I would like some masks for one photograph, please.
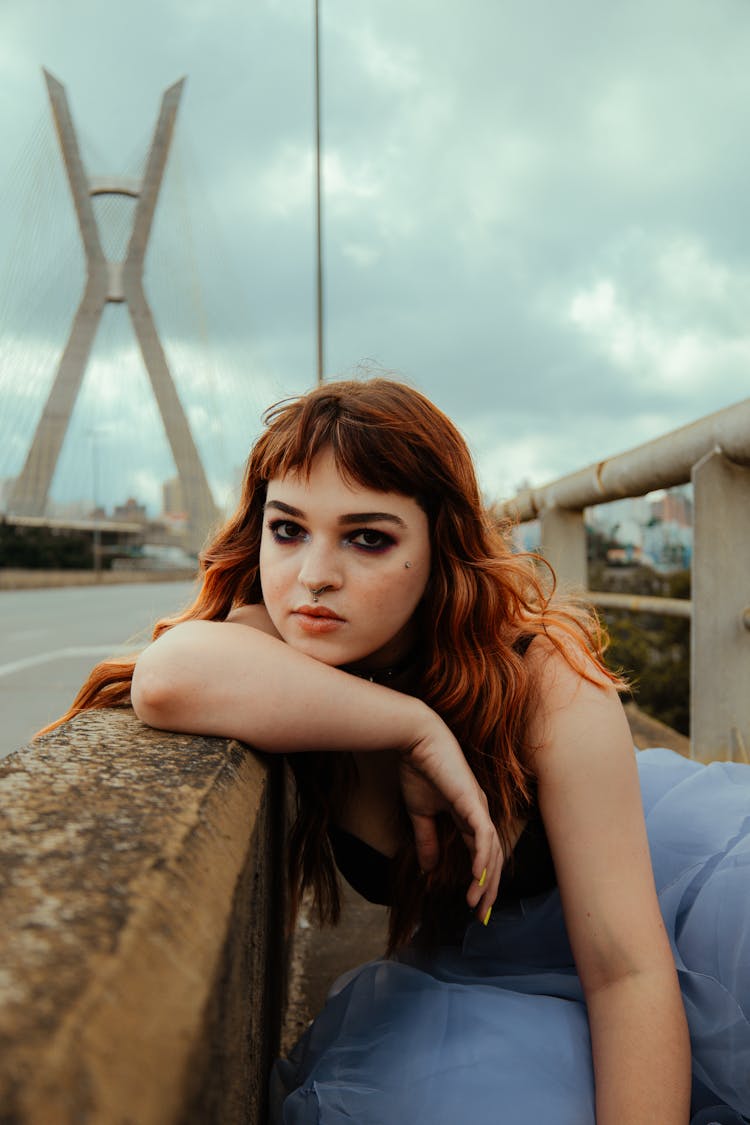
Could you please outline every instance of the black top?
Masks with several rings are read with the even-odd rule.
[[[556,875],[546,835],[541,818],[535,817],[527,822],[514,848],[511,861],[504,867],[496,902],[497,906],[516,904],[520,899],[539,894],[556,886]],[[384,905],[392,905],[392,888],[395,860],[382,853],[356,836],[337,826],[330,825],[328,834],[336,863],[341,873],[353,888],[368,901]]]
[[[514,848],[511,859],[503,870],[496,902],[498,906],[514,904],[523,898],[539,894],[556,886],[557,879],[545,830],[538,810],[533,810]],[[392,904],[392,889],[395,861],[351,833],[335,825],[330,825],[328,833],[335,861],[341,873],[353,888],[370,902],[386,905]],[[513,645],[520,655],[524,655],[534,635],[524,635]]]

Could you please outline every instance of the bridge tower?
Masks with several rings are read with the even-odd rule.
[[[143,176],[140,180],[116,178],[91,178],[84,167],[64,86],[45,70],[46,84],[84,248],[87,273],[86,284],[56,374],[22,470],[13,487],[7,511],[20,515],[43,515],[52,480],[104,307],[109,302],[126,303],[178,472],[188,518],[185,546],[197,552],[218,514],[189,424],[176,390],[143,286],[144,260],[185,79],[181,79],[164,93]],[[108,260],[104,252],[91,199],[98,195],[129,196],[137,200],[128,247],[123,261]]]

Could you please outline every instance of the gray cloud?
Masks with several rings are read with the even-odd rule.
[[[346,373],[368,358],[416,383],[458,420],[477,456],[486,492],[499,495],[529,476],[536,484],[745,397],[749,337],[745,326],[750,273],[750,229],[746,217],[750,154],[741,140],[750,92],[750,12],[741,0],[665,0],[663,4],[480,0],[468,12],[442,2],[380,3],[322,0],[327,350],[329,371]],[[27,400],[51,378],[48,358],[30,358],[35,346],[62,343],[82,282],[75,224],[54,149],[39,69],[43,63],[66,84],[92,173],[125,168],[142,158],[165,86],[188,74],[175,145],[155,226],[146,281],[178,380],[216,483],[228,475],[212,451],[219,445],[225,461],[240,463],[269,399],[311,385],[315,375],[312,175],[312,5],[291,0],[132,4],[104,9],[92,0],[31,4],[10,0],[3,8],[0,52],[7,94],[0,173],[8,203],[0,222],[0,250],[23,253],[24,237],[46,244],[28,256],[43,276],[24,275],[0,297],[0,425],[14,428],[0,476],[18,471],[20,436],[34,426]],[[133,409],[131,434],[143,433],[145,446],[132,455],[140,473],[160,438],[158,425]],[[128,410],[126,397],[109,406],[93,385],[82,415]],[[74,467],[61,466],[59,488],[73,490]],[[118,330],[116,356],[127,355],[125,330]],[[215,433],[216,406],[225,413],[222,438]],[[18,388],[19,363],[36,374]],[[168,455],[152,466],[153,479],[169,465]],[[56,289],[55,270],[68,282]]]

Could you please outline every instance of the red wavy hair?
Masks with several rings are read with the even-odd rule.
[[[431,533],[432,571],[420,611],[422,675],[418,693],[452,729],[487,797],[494,822],[505,837],[512,819],[526,814],[535,799],[525,728],[535,689],[527,666],[513,644],[520,638],[544,633],[579,673],[590,679],[594,668],[617,684],[617,678],[603,667],[604,637],[595,614],[588,607],[554,599],[554,577],[537,556],[513,554],[504,529],[483,508],[469,449],[453,423],[421,393],[402,383],[377,377],[371,380],[330,382],[300,397],[276,403],[264,416],[266,429],[249,455],[238,510],[201,553],[202,582],[195,601],[180,615],[157,622],[153,636],[190,619],[224,620],[234,607],[260,602],[259,553],[267,481],[293,471],[307,474],[320,451],[331,450],[342,476],[358,485],[413,497],[427,513]],[[289,858],[293,911],[305,889],[311,887],[321,920],[337,922],[340,910],[339,887],[327,829],[354,765],[348,754],[290,754],[297,790],[297,816],[291,830]],[[466,848],[447,817],[441,824],[441,863],[428,879],[420,879],[406,815],[397,866],[396,900],[391,910],[390,949],[410,939],[418,925],[421,938],[429,943],[447,938],[466,912],[464,893],[471,876]],[[104,662],[95,667],[62,722],[86,709],[128,705],[134,659]]]

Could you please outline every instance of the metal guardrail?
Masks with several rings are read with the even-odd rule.
[[[650,491],[688,483],[693,467],[709,454],[720,453],[737,465],[750,465],[750,398],[743,401],[618,455],[602,460],[539,488],[524,489],[514,498],[499,506],[502,513],[517,515],[522,522],[537,517],[550,507],[577,510],[622,498],[640,496]]]
[[[622,609],[635,613],[651,613],[674,617],[691,619],[693,610],[692,600],[643,595],[635,595],[613,592],[592,591],[588,590],[583,594],[588,601],[602,608]]]
[[[539,518],[543,551],[566,586],[577,588],[595,605],[691,618],[691,753],[698,760],[748,760],[747,747],[750,743],[750,488],[750,398],[616,456],[598,462],[539,488],[528,488],[498,506],[499,514],[524,522]],[[683,484],[692,481],[694,492],[692,601],[588,591],[584,509],[622,498],[640,496],[657,489]]]

